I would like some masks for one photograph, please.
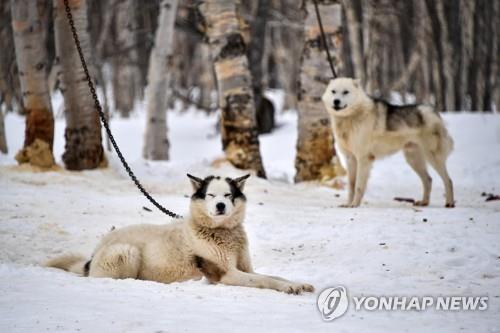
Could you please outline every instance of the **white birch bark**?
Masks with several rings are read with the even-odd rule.
[[[170,72],[168,67],[171,60],[172,54],[173,37],[178,0],[163,0],[161,4],[161,9],[159,17],[159,22],[155,38],[155,44],[151,52],[148,73],[148,85],[146,89],[146,107],[147,111],[145,135],[143,151],[143,157],[152,160],[169,160],[169,143],[167,135],[167,112],[166,114],[170,77]]]
[[[93,169],[99,167],[104,160],[104,154],[101,142],[101,130],[100,121],[90,92],[85,74],[80,61],[67,18],[63,0],[54,0],[54,19],[55,41],[57,58],[61,65],[60,81],[64,99],[66,125],[65,134],[65,151],[63,155],[63,161],[68,169],[73,170]],[[90,39],[88,32],[87,5],[87,0],[71,0],[69,4],[72,12],[74,22],[79,38],[82,50],[90,70],[92,66]]]
[[[326,54],[321,42],[321,38],[313,2],[308,0],[305,7],[306,15],[304,25],[304,46],[299,77],[298,110],[298,128],[297,151],[295,162],[296,174],[294,180],[298,182],[303,181],[318,180],[332,176],[332,158],[334,154],[333,136],[329,116],[322,103],[321,98],[328,83],[332,76],[329,65],[326,59]],[[326,35],[337,73],[341,73],[339,63],[339,53],[341,42],[341,6],[338,1],[324,0],[318,2]],[[333,41],[335,48],[331,47]]]
[[[24,148],[28,147],[37,139],[46,142],[52,151],[54,128],[54,122],[47,78],[48,72],[46,41],[48,26],[49,7],[44,2],[28,0],[11,0],[12,25],[14,36],[14,43],[23,99],[24,112],[26,113],[26,124]]]
[[[237,168],[254,170],[259,177],[266,177],[260,153],[256,117],[251,78],[246,51],[246,47],[240,24],[241,18],[236,11],[239,1],[229,0],[208,0],[203,2],[200,9],[206,21],[207,33],[216,76],[219,95],[219,105],[222,111],[221,122],[221,131],[222,145],[227,159]]]

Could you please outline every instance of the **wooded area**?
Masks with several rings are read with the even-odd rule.
[[[193,105],[205,112],[221,111],[220,129],[222,144],[227,160],[237,167],[255,170],[258,175],[265,177],[259,146],[259,133],[270,132],[274,126],[274,113],[290,110],[298,112],[299,118],[296,163],[296,181],[319,179],[331,174],[331,161],[335,154],[329,119],[319,98],[331,77],[311,0],[259,0],[255,1],[199,0],[69,0],[84,53],[98,88],[106,98],[102,102],[109,117],[130,117],[137,101],[145,100],[147,117],[143,154],[146,159],[165,160],[169,158],[167,115],[176,102],[183,109]],[[500,105],[499,2],[486,0],[318,0],[335,65],[339,75],[359,78],[369,94],[403,103],[428,103],[443,111],[497,111]],[[30,160],[30,147],[37,138],[47,144],[45,150],[50,161],[54,127],[51,95],[58,89],[63,91],[66,147],[63,160],[68,169],[76,170],[96,168],[104,162],[100,126],[68,25],[62,0],[2,0],[0,4],[0,151],[7,152],[3,119],[6,112],[16,112],[26,115],[25,151],[19,153],[19,161],[38,164]],[[282,89],[285,97],[283,110],[278,110],[264,94],[267,89]]]

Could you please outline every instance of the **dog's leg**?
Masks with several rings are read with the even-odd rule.
[[[423,197],[421,201],[416,201],[415,204],[417,206],[427,206],[429,203],[430,195],[432,184],[432,179],[428,173],[427,170],[425,158],[421,148],[417,144],[410,143],[405,146],[403,150],[405,158],[408,163],[421,179],[423,186]]]
[[[445,205],[446,208],[451,208],[455,207],[454,195],[453,190],[453,184],[451,179],[449,176],[446,166],[446,157],[440,156],[432,152],[426,153],[426,157],[429,162],[439,175],[444,183],[445,189],[446,204]]]
[[[373,162],[374,158],[371,158],[371,156],[367,156],[355,159],[357,162],[355,186],[355,191],[353,200],[348,207],[357,207],[359,206],[364,195],[369,175]]]
[[[353,201],[354,197],[356,182],[357,163],[356,159],[354,155],[350,153],[346,153],[346,161],[348,177],[348,200],[346,205],[343,205],[347,207],[351,205]]]
[[[254,273],[248,273],[233,269],[224,274],[221,278],[220,282],[227,285],[240,286],[259,288],[271,289],[287,293],[299,294],[304,291],[309,292],[315,291],[312,285],[279,280],[271,277]]]
[[[140,252],[137,247],[126,244],[115,244],[104,248],[97,252],[93,258],[91,264],[89,274],[90,277],[107,277],[119,279],[132,278],[137,278],[139,271],[141,259]]]
[[[253,273],[253,268],[252,266],[249,252],[248,247],[243,248],[238,254],[237,263],[237,269],[248,273]]]

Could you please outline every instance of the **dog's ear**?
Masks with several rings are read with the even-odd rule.
[[[199,189],[200,189],[204,182],[204,180],[189,174],[187,174],[187,175],[191,182],[193,189],[195,192]]]
[[[244,186],[246,181],[250,176],[250,174],[248,174],[234,179],[233,180],[234,184],[237,186],[240,191],[242,191],[244,190]]]
[[[361,88],[361,80],[359,79],[353,79],[353,83],[356,88]]]

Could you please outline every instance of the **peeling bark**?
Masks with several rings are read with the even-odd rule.
[[[11,0],[11,10],[15,49],[23,100],[24,110],[26,114],[26,123],[24,149],[30,146],[37,138],[48,144],[51,155],[54,133],[54,122],[47,78],[48,71],[46,42],[48,26],[47,21],[50,8],[43,1],[21,0]]]
[[[329,118],[322,102],[321,97],[331,77],[329,66],[325,58],[325,51],[322,45],[320,33],[312,1],[307,1],[305,8],[306,14],[304,26],[305,43],[303,48],[299,83],[298,102],[299,108],[298,113],[299,117],[298,126],[297,154],[295,160],[296,175],[294,181],[302,181],[319,180],[326,174],[331,173],[324,171],[332,168],[332,158],[334,154],[333,136]],[[336,70],[340,70],[338,53],[341,49],[341,5],[336,1],[324,0],[318,2],[323,21],[325,31],[328,42],[333,40],[334,48],[330,47]]]
[[[151,52],[148,73],[148,85],[146,89],[146,101],[147,113],[144,145],[143,150],[143,157],[147,159],[156,160],[169,160],[169,143],[167,135],[167,99],[169,95],[170,71],[169,66],[172,60],[172,53],[173,37],[178,0],[163,0],[161,4],[161,8],[158,27],[156,33],[155,40],[155,44]]]
[[[94,169],[100,166],[105,159],[101,139],[101,126],[87,82],[71,32],[67,19],[63,0],[54,0],[54,25],[56,50],[57,58],[61,65],[61,87],[64,97],[65,116],[66,120],[65,139],[65,151],[62,157],[67,169],[74,170]],[[83,52],[89,67],[92,63],[90,48],[90,41],[88,32],[87,5],[87,0],[70,0],[69,2]]]
[[[242,35],[239,18],[237,14],[235,1],[227,0],[206,0],[201,6],[201,11],[206,19],[208,37],[218,85],[219,95],[219,105],[222,111],[221,126],[222,145],[228,160],[237,168],[254,170],[259,177],[266,177],[260,153],[254,100],[251,79],[246,52],[246,46]]]

